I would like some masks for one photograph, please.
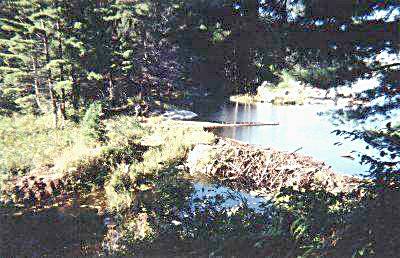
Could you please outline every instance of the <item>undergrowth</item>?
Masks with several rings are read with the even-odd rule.
[[[188,151],[197,143],[210,143],[214,138],[212,134],[204,132],[200,129],[187,128],[170,125],[156,124],[152,124],[147,128],[148,134],[143,139],[143,144],[148,146],[148,150],[143,153],[142,160],[130,163],[125,163],[115,168],[111,174],[110,180],[106,186],[106,195],[109,201],[108,203],[110,211],[120,211],[129,208],[137,197],[137,193],[141,191],[145,191],[151,188],[154,184],[148,181],[159,177],[183,161]]]

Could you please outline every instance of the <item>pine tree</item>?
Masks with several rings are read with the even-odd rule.
[[[37,11],[37,6],[26,1],[19,1],[15,2],[7,2],[3,4],[3,15],[1,29],[3,37],[0,40],[0,44],[3,49],[0,54],[3,60],[0,70],[3,80],[3,86],[2,90],[3,94],[13,96],[11,97],[20,108],[27,109],[33,109],[32,99],[36,100],[36,105],[39,109],[43,109],[41,101],[40,76],[38,71],[39,55],[40,51],[37,47],[39,44],[39,39],[35,34],[29,33],[32,29],[32,24],[27,17],[31,13]]]
[[[138,73],[143,73],[143,65],[149,57],[148,42],[149,32],[145,25],[149,14],[151,2],[147,1],[139,1],[135,2],[127,1],[110,1],[106,4],[97,6],[95,10],[102,18],[95,23],[101,24],[107,29],[101,31],[103,42],[101,45],[95,45],[94,50],[98,59],[102,59],[98,63],[97,72],[103,78],[106,89],[108,100],[111,105],[114,105],[121,101],[122,94],[127,91],[136,92],[136,89],[131,89],[134,84],[134,80]],[[124,87],[125,92],[121,91]]]
[[[10,87],[10,92],[18,92],[15,96],[17,102],[21,103],[23,99],[35,97],[37,107],[45,111],[41,100],[49,99],[54,118],[54,125],[58,126],[58,108],[64,121],[66,117],[66,97],[71,90],[75,89],[74,99],[76,108],[79,93],[75,90],[77,79],[74,73],[81,70],[81,66],[79,62],[79,57],[84,52],[83,43],[75,36],[80,33],[78,26],[70,17],[70,12],[73,7],[72,2],[58,1],[29,1],[17,0],[4,3],[5,14],[2,19],[2,26],[3,36],[0,41],[3,48],[2,55],[4,59],[2,69],[4,87]]]

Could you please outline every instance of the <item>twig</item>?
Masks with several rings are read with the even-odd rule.
[[[304,148],[302,147],[299,148],[294,151],[290,153],[291,155]]]

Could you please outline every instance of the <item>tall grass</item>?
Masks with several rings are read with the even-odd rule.
[[[137,155],[135,142],[140,142],[140,139],[146,132],[133,117],[117,117],[103,122],[98,119],[99,112],[85,116],[85,123],[77,124],[67,121],[63,129],[52,127],[52,117],[47,115],[41,116],[26,115],[22,116],[4,117],[0,119],[0,183],[11,176],[19,176],[33,171],[37,174],[49,171],[53,174],[58,173],[59,177],[71,176],[76,180],[86,180],[90,182],[76,182],[80,184],[94,184],[104,182],[104,176],[118,163],[124,160],[134,159]],[[77,173],[81,176],[76,177]],[[98,125],[100,123],[105,125]]]
[[[66,149],[78,143],[82,140],[81,133],[81,129],[76,125],[72,123],[68,123],[63,130],[52,128],[51,116],[39,116],[28,115],[26,116],[19,116],[0,118],[0,174],[18,174],[25,173],[31,170],[44,166],[50,166],[54,163],[54,159]]]

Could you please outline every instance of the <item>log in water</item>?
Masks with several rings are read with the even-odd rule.
[[[178,124],[190,126],[196,126],[201,127],[205,129],[213,129],[222,128],[237,127],[258,126],[277,126],[280,124],[277,122],[270,122],[266,123],[260,122],[248,122],[232,123],[212,122],[192,121],[176,121]]]

